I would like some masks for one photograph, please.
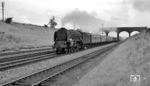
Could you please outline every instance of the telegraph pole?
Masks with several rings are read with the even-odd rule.
[[[4,9],[5,3],[3,2],[1,3],[2,9],[2,21],[4,21]]]
[[[73,29],[75,30],[76,27],[75,22],[74,20],[73,22]]]
[[[102,26],[102,31],[103,29],[103,24],[101,24]]]

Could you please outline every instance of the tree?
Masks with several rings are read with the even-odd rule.
[[[108,30],[103,30],[105,33],[107,37],[110,31]]]
[[[55,22],[55,18],[54,15],[52,19],[50,19],[49,24],[51,28],[56,28],[54,27],[58,24]]]

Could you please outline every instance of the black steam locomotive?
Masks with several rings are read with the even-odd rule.
[[[54,46],[56,50],[57,55],[59,53],[68,53],[81,50],[81,49],[85,49],[85,48],[93,46],[102,44],[107,43],[113,42],[117,40],[116,39],[111,37],[107,37],[105,36],[92,34],[85,32],[83,32],[79,30],[68,30],[65,28],[61,28],[55,32],[54,35]]]

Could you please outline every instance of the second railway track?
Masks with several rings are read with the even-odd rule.
[[[0,68],[1,72],[3,70],[9,69],[15,67],[21,66],[25,64],[29,64],[30,63],[39,61],[44,60],[49,58],[53,58],[57,56],[55,53],[55,51],[51,49],[51,50],[48,48],[44,49],[40,50],[42,49],[38,50],[36,50],[32,52],[28,52],[19,54],[14,54],[10,55],[12,54],[6,55],[5,56],[0,58]]]
[[[57,55],[55,53],[51,53],[49,54],[43,55],[31,57],[29,58],[24,58],[16,60],[9,61],[1,63],[0,64],[0,70],[4,70],[9,69],[15,67],[20,66],[34,62],[35,62],[47,59],[56,57]]]
[[[53,50],[49,48],[44,48],[46,49],[42,49],[31,51],[33,52],[26,51],[26,53],[21,53],[17,54],[16,52],[14,55],[14,53],[11,55],[12,54],[4,55],[4,57],[1,57],[0,60],[0,71],[5,70],[12,68],[21,66],[27,64],[40,61],[43,60],[56,57],[61,56],[66,54],[58,54],[60,55],[55,54],[55,50]],[[91,48],[93,47],[89,47],[89,49]]]
[[[47,80],[55,76],[76,66],[77,66],[82,63],[88,60],[93,58],[94,57],[98,56],[108,51],[113,49],[119,45],[121,43],[117,44],[116,44],[112,46],[107,47],[102,49],[89,54],[78,58],[67,62],[48,69],[46,69],[43,71],[39,71],[30,75],[27,75],[29,76],[19,78],[10,82],[8,82],[1,85],[5,86],[42,86],[43,83]]]

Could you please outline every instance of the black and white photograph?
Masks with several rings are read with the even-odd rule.
[[[150,0],[0,0],[0,86],[150,86]]]

